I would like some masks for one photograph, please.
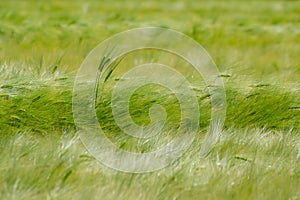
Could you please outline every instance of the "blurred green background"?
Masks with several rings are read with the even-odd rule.
[[[195,39],[209,52],[221,71],[226,71],[240,75],[248,75],[265,79],[271,77],[283,82],[294,82],[300,79],[300,10],[299,1],[169,1],[82,1],[78,0],[72,1],[12,1],[0,1],[0,58],[2,62],[25,63],[29,65],[38,65],[43,64],[49,66],[58,65],[71,70],[76,70],[88,52],[103,40],[116,33],[133,28],[152,26],[164,27],[174,29],[184,33]]]

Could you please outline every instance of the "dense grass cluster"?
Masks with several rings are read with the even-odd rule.
[[[86,1],[76,0],[71,3],[59,1],[45,2],[29,1],[0,1],[0,199],[197,199],[298,199],[300,195],[300,89],[299,81],[300,77],[300,23],[299,19],[300,5],[298,1],[208,1],[198,2],[192,1],[176,2],[171,0],[162,2],[112,1]],[[210,121],[210,97],[206,88],[194,87],[200,107],[200,131],[190,149],[169,167],[163,170],[146,174],[128,174],[115,171],[104,166],[92,157],[83,146],[76,131],[72,115],[72,92],[76,71],[86,55],[97,44],[115,33],[129,29],[144,26],[156,26],[170,28],[183,32],[202,44],[216,61],[224,80],[227,98],[227,112],[224,130],[219,141],[207,157],[201,159],[199,154],[203,137]],[[134,121],[141,125],[149,123],[148,109],[155,103],[164,105],[168,114],[168,130],[176,129],[180,115],[178,101],[161,88],[151,87],[137,90],[131,98],[130,112]],[[155,141],[138,141],[122,134],[115,123],[111,112],[109,86],[96,105],[98,120],[109,138],[120,148],[141,152],[150,151],[163,143],[169,136],[167,132]],[[118,77],[110,77],[114,82]]]

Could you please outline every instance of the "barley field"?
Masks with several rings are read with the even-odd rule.
[[[90,0],[58,1],[11,0],[0,2],[0,199],[300,199],[300,25],[300,1],[269,0],[255,1],[220,0],[206,1],[139,1],[135,0],[97,1]],[[203,137],[210,120],[210,99],[207,90],[200,88],[196,89],[201,116],[199,133],[187,151],[169,166],[161,170],[149,173],[125,173],[108,168],[89,154],[80,139],[73,120],[72,105],[73,86],[77,71],[84,59],[93,48],[108,37],[129,29],[149,26],[174,29],[183,33],[197,41],[205,48],[217,65],[225,85],[227,105],[226,118],[221,137],[206,157],[200,157],[200,151]],[[127,150],[141,152],[149,151],[164,142],[164,139],[146,142],[137,141],[121,134],[113,119],[109,102],[109,87],[101,93],[105,100],[96,104],[98,119],[109,138],[119,147]],[[148,109],[154,102],[164,105],[170,118],[167,125],[170,130],[178,125],[179,108],[176,100],[157,95],[156,88],[149,93],[139,89],[130,101],[132,118],[138,124],[149,123]],[[148,51],[137,55],[147,57],[152,55]]]

